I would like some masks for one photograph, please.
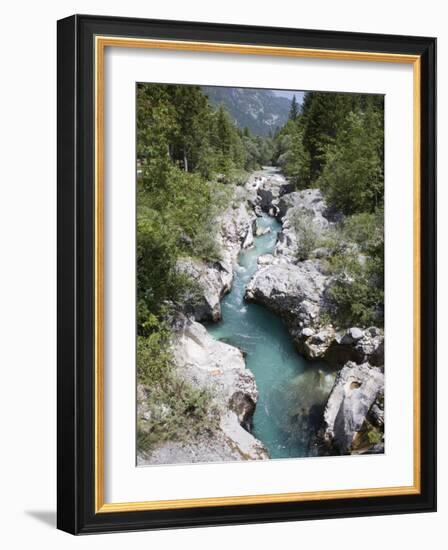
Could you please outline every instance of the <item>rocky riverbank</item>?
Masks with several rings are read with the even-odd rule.
[[[328,251],[321,247],[311,251],[309,260],[300,261],[297,257],[298,237],[291,221],[298,214],[308,215],[317,232],[324,230],[329,231],[338,215],[328,209],[318,189],[310,189],[299,192],[290,193],[272,201],[270,208],[282,222],[282,229],[273,255],[266,255],[259,258],[259,268],[247,287],[245,299],[262,304],[283,318],[300,353],[311,360],[322,359],[335,368],[339,368],[348,361],[359,363],[367,361],[376,366],[384,364],[384,338],[383,331],[376,327],[361,328],[357,327],[341,328],[327,322],[324,314],[329,311],[328,290],[332,283],[332,277],[327,274],[323,260]]]
[[[191,435],[180,440],[173,440],[162,443],[148,453],[139,453],[138,460],[139,465],[154,464],[227,461],[234,460],[257,460],[269,458],[264,445],[251,434],[252,419],[258,397],[258,393],[253,373],[246,368],[243,354],[238,348],[214,339],[198,321],[215,322],[221,318],[221,299],[231,289],[236,261],[241,250],[252,246],[256,222],[256,216],[250,203],[251,188],[232,186],[230,206],[215,220],[217,229],[216,238],[220,256],[215,262],[206,262],[190,257],[183,258],[177,263],[179,271],[187,274],[195,282],[197,289],[183,307],[184,312],[172,321],[173,337],[172,345],[177,374],[188,385],[206,391],[211,397],[210,409],[213,418],[205,433]],[[150,388],[139,386],[138,391],[138,418],[144,419],[148,412],[145,405]]]
[[[141,453],[138,458],[139,464],[163,464],[267,459],[268,455],[262,443],[252,436],[250,432],[251,422],[258,396],[255,379],[250,370],[246,369],[243,354],[237,348],[216,340],[209,335],[204,326],[194,320],[183,317],[179,319],[173,342],[174,357],[178,371],[185,382],[202,390],[207,390],[212,397],[211,409],[214,417],[213,428],[201,434],[178,441],[167,441],[148,454]],[[138,413],[141,417],[145,415],[145,399],[142,398]],[[139,392],[146,392],[145,388],[140,387]]]
[[[283,320],[298,352],[310,361],[325,361],[337,374],[326,404],[319,404],[321,423],[314,436],[310,435],[310,454],[325,455],[377,452],[383,452],[384,334],[379,327],[342,327],[330,322],[328,292],[333,279],[324,266],[329,250],[318,239],[304,260],[299,253],[303,238],[297,228],[297,220],[304,220],[318,236],[328,236],[342,217],[328,206],[318,188],[296,192],[280,173],[271,170],[254,172],[244,186],[232,186],[230,206],[215,220],[219,257],[212,263],[188,257],[178,260],[177,269],[194,280],[197,288],[183,306],[183,312],[172,322],[174,359],[179,377],[193,387],[207,391],[211,397],[210,414],[213,420],[205,432],[162,443],[149,453],[139,453],[138,464],[205,462],[237,460],[257,460],[269,458],[265,445],[251,434],[252,420],[258,398],[258,392],[254,375],[246,366],[242,351],[211,336],[200,322],[217,322],[222,318],[221,299],[231,290],[239,253],[253,245],[255,237],[263,232],[256,222],[258,216],[268,214],[281,222],[282,228],[272,253],[258,256],[258,269],[246,286],[245,299],[265,306]],[[145,405],[150,388],[138,386],[138,418],[144,420],[148,414]],[[311,403],[309,409],[300,411],[304,423],[317,410]]]
[[[244,188],[235,186],[232,190],[231,205],[217,218],[215,222],[218,229],[216,237],[217,244],[220,251],[219,258],[213,262],[207,262],[189,257],[181,259],[178,263],[178,269],[192,278],[199,286],[199,290],[185,305],[185,313],[198,321],[208,321],[217,322],[221,317],[221,309],[220,304],[222,297],[231,289],[234,272],[234,267],[240,251],[253,245],[256,216],[248,203],[249,195]]]
[[[303,220],[312,227],[314,235],[328,237],[337,223],[343,217],[327,205],[319,189],[309,189],[298,192],[288,192],[289,188],[279,175],[272,184],[268,180],[258,187],[257,206],[277,217],[282,224],[282,230],[273,253],[259,257],[259,269],[246,287],[246,300],[264,305],[283,319],[299,352],[310,360],[323,360],[335,370],[340,370],[326,407],[323,426],[316,439],[314,446],[320,454],[340,452],[355,452],[355,442],[365,430],[370,407],[376,401],[376,408],[382,413],[382,400],[383,384],[372,385],[370,380],[383,378],[384,360],[384,331],[377,327],[340,327],[328,321],[331,305],[328,298],[328,291],[334,281],[325,268],[325,259],[330,252],[316,240],[316,248],[309,250],[306,259],[301,260],[299,251],[306,233],[298,233],[296,220]],[[365,452],[380,452],[382,441],[381,425],[369,445],[364,442]],[[342,420],[335,430],[334,425],[336,417]],[[365,397],[365,387],[369,388],[369,399]],[[352,416],[356,410],[356,419]]]

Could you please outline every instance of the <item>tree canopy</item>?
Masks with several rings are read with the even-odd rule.
[[[286,176],[292,180],[298,189],[316,186],[321,188],[327,196],[329,202],[348,214],[355,212],[373,211],[382,205],[384,189],[384,134],[383,130],[384,118],[384,105],[383,96],[377,95],[319,92],[306,92],[299,114],[291,118],[275,137],[273,147],[273,161],[282,168]]]

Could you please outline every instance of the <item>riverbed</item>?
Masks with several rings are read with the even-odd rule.
[[[335,376],[321,363],[311,363],[298,354],[286,327],[280,318],[261,305],[244,302],[245,287],[257,269],[257,260],[259,256],[273,251],[281,225],[276,219],[265,214],[257,219],[258,228],[268,229],[268,233],[255,238],[253,247],[242,251],[239,256],[232,288],[222,301],[222,321],[207,326],[208,331],[217,339],[224,341],[241,349],[245,355],[246,365],[255,375],[259,396],[253,420],[252,432],[254,436],[264,443],[271,458],[308,457],[310,440],[321,418],[322,409],[332,387]]]

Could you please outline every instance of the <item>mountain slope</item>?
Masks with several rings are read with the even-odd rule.
[[[288,118],[291,103],[289,99],[277,96],[270,90],[242,88],[211,87],[205,86],[201,89],[209,99],[212,105],[217,106],[221,104],[225,106],[236,123],[241,128],[248,127],[255,135],[268,136],[270,132],[274,133],[276,129],[282,127]]]

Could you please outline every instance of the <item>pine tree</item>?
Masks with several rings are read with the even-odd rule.
[[[334,143],[328,147],[325,156],[325,165],[317,182],[319,187],[323,190],[330,203],[334,205],[348,215],[361,212],[373,212],[383,204],[384,187],[383,158],[382,154],[383,144],[383,121],[381,113],[370,107],[366,111],[358,110],[350,112],[342,124]]]
[[[327,148],[333,144],[342,125],[349,113],[359,108],[361,102],[363,97],[357,94],[318,92],[310,92],[305,95],[302,111],[302,115],[304,130],[303,143],[310,156],[311,161],[310,168],[310,172],[311,182],[316,181],[323,169],[325,164],[325,155]]]
[[[289,115],[289,119],[292,120],[296,120],[298,116],[299,112],[299,109],[295,94],[294,94],[292,99],[291,104]]]

